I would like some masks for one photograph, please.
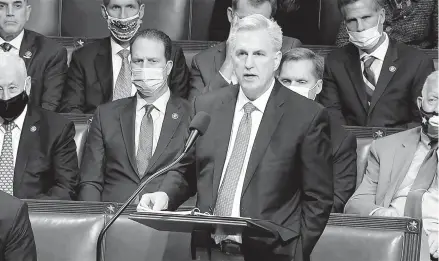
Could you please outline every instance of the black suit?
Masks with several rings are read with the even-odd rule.
[[[357,157],[356,150],[357,146],[356,137],[336,122],[332,121],[331,124],[331,138],[333,157],[334,194],[334,203],[331,211],[337,213],[342,213],[346,203],[355,191],[357,174],[357,167],[356,163]]]
[[[34,106],[28,106],[27,113],[21,133],[15,165],[13,188],[14,196],[24,199],[37,199],[68,200],[75,199],[76,195],[75,190],[77,184],[78,170],[78,162],[76,150],[76,145],[74,140],[75,132],[74,124],[60,115]]]
[[[328,108],[329,110],[342,125],[367,126],[390,127],[407,127],[409,123],[420,121],[419,111],[416,101],[417,97],[421,95],[421,91],[426,78],[434,69],[433,61],[421,51],[400,43],[390,40],[389,47],[386,54],[378,81],[369,107],[367,103],[367,96],[362,75],[360,64],[359,51],[354,45],[350,44],[329,54],[326,60],[325,65],[323,88],[318,98],[322,105]]]
[[[29,30],[24,30],[24,34],[19,53],[20,57],[22,57],[26,65],[28,75],[32,77],[32,84],[30,98],[31,104],[42,107],[51,111],[55,111],[60,104],[68,67],[67,62],[67,50],[55,41],[37,33]]]
[[[113,97],[113,71],[111,47],[111,39],[108,37],[86,45],[72,54],[72,58],[68,72],[66,83],[63,95],[63,105],[60,110],[61,112],[74,113],[93,113],[99,105],[112,101]],[[173,67],[168,82],[172,93],[184,98],[188,98],[189,86],[189,72],[182,49],[176,45],[172,45],[171,59],[173,62]]]
[[[155,172],[172,162],[182,149],[188,133],[190,107],[187,101],[172,94],[168,102],[160,135],[154,154],[150,161],[146,174],[140,180],[137,168],[135,149],[135,120],[137,96],[119,100],[98,107],[96,111],[90,128],[85,147],[84,156],[81,166],[80,199],[88,201],[100,201],[123,202],[135,191],[141,182]],[[156,179],[146,187],[145,192],[155,192],[160,188],[161,182],[165,179],[165,175]]]
[[[333,202],[333,184],[329,118],[327,112],[319,105],[289,90],[276,82],[269,99],[255,139],[245,176],[243,187],[240,212],[241,216],[271,221],[280,226],[276,228],[284,247],[280,246],[279,242],[270,243],[243,236],[244,256],[250,260],[277,260],[271,253],[282,254],[295,257],[295,261],[308,260],[312,250],[324,229],[330,213]],[[231,86],[199,96],[195,99],[193,113],[204,111],[210,114],[211,120],[208,130],[197,142],[193,154],[189,155],[188,160],[196,158],[197,192],[197,207],[204,213],[215,207],[220,181],[228,147],[238,92],[238,86]],[[174,172],[174,180],[162,185],[161,190],[167,193],[170,198],[170,206],[174,207],[174,202],[184,190],[189,189],[185,177]]]
[[[0,261],[14,261],[18,260],[23,261],[37,261],[37,256],[33,232],[29,218],[27,204],[9,195],[0,190]]]

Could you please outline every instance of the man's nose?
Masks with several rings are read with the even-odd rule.
[[[9,16],[14,16],[13,10],[13,6],[12,5],[8,5],[7,10],[7,11],[6,15]]]
[[[360,19],[360,20],[357,21],[357,32],[360,32],[366,30],[364,22]]]

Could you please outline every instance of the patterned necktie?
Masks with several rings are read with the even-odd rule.
[[[433,143],[429,152],[426,156],[422,164],[411,188],[407,196],[404,212],[404,216],[415,218],[422,218],[422,197],[425,192],[429,189],[433,182],[437,174],[438,169],[437,146],[437,141],[434,145]]]
[[[13,191],[14,165],[14,160],[12,144],[12,131],[16,126],[15,122],[11,122],[11,123],[3,125],[5,131],[1,153],[0,158],[0,189],[8,194],[13,195]]]
[[[0,45],[1,49],[3,49],[4,52],[9,52],[11,50],[13,46],[10,44],[6,42],[4,42],[4,43]]]
[[[151,112],[155,107],[152,105],[145,105],[145,113],[142,120],[139,135],[139,141],[137,153],[136,158],[138,171],[141,179],[146,173],[145,173],[149,164],[149,161],[152,156],[153,142],[153,133],[154,129],[152,115],[151,117]]]
[[[372,65],[376,58],[372,56],[364,56],[362,59],[364,66],[363,74],[365,78],[365,87],[368,101],[370,104],[372,96],[375,89],[376,84],[375,79],[375,75],[371,68]]]
[[[131,74],[129,64],[129,59],[128,59],[130,52],[126,49],[122,49],[122,50],[118,52],[118,54],[122,59],[122,65],[116,82],[113,94],[113,101],[131,96]]]

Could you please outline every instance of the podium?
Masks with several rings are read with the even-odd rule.
[[[230,235],[244,234],[249,237],[270,238],[278,238],[279,234],[276,230],[277,225],[269,221],[254,219],[243,217],[224,217],[200,214],[193,214],[193,212],[186,212],[182,213],[176,212],[168,212],[139,212],[128,215],[130,219],[159,231],[192,233],[191,244],[191,250],[192,258],[194,259],[197,247],[207,248],[210,256],[210,247],[209,240],[215,231],[221,231],[221,234]],[[202,239],[197,241],[193,238]],[[205,243],[196,243],[195,241]]]

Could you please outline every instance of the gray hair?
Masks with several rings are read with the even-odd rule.
[[[422,97],[426,97],[427,95],[428,87],[432,85],[433,86],[437,88],[438,85],[439,73],[436,69],[436,71],[432,72],[426,79],[422,89]]]
[[[315,53],[311,50],[306,48],[294,48],[290,50],[283,54],[280,66],[280,70],[279,71],[281,70],[284,63],[289,61],[293,61],[310,60],[314,65],[314,73],[313,71],[314,76],[318,79],[322,79],[323,77],[324,65],[324,58],[321,56]]]
[[[24,78],[27,77],[27,71],[24,60],[19,56],[10,52],[0,52],[0,70],[4,70],[10,69],[8,70],[14,69],[19,71],[19,72]]]
[[[266,30],[269,34],[276,52],[281,50],[282,44],[282,29],[275,21],[268,19],[262,15],[258,14],[254,14],[240,19],[233,27],[232,25],[231,34],[229,40],[229,44],[234,47],[236,44],[236,35],[238,32],[247,31]]]

